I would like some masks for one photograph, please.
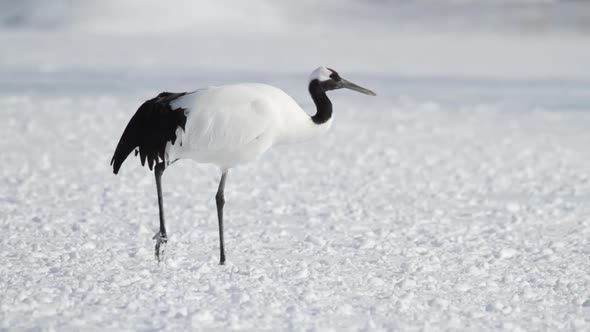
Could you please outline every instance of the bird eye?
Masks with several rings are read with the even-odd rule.
[[[340,81],[341,79],[341,78],[338,73],[333,70],[329,69],[333,72],[332,73],[329,77],[335,81]]]

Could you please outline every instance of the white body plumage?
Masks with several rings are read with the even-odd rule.
[[[170,163],[178,159],[187,158],[203,163],[211,163],[225,170],[242,163],[254,160],[275,144],[292,143],[310,139],[329,129],[332,122],[332,118],[320,125],[315,124],[309,115],[288,95],[283,91],[270,85],[247,83],[200,89],[185,95],[171,102],[172,109],[183,108],[187,118],[185,129],[177,129],[177,139],[174,144],[167,143],[165,162]]]

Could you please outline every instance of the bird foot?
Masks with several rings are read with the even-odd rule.
[[[155,251],[155,257],[158,262],[161,262],[164,258],[165,251],[167,242],[167,235],[164,233],[163,235],[160,231],[154,235],[153,239],[156,240]]]

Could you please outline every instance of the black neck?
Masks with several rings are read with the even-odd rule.
[[[312,121],[316,124],[320,125],[326,122],[331,118],[332,114],[332,104],[325,92],[325,89],[321,85],[318,80],[312,80],[309,85],[309,91],[317,109],[317,111],[315,115],[311,117]]]

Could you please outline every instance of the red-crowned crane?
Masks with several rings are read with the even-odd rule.
[[[176,93],[164,92],[142,104],[129,122],[117,146],[111,162],[115,175],[119,172],[120,167],[130,153],[135,150],[140,157],[142,165],[148,164],[150,170],[154,170],[158,197],[160,230],[154,237],[156,241],[155,252],[156,259],[160,261],[167,243],[161,181],[164,170],[175,161],[185,158],[216,165],[222,173],[216,197],[220,246],[220,265],[225,263],[223,221],[224,191],[228,170],[240,164],[254,160],[274,145],[308,140],[328,130],[331,126],[332,104],[325,92],[332,90],[346,88],[372,96],[376,93],[343,79],[336,71],[326,67],[319,67],[311,73],[308,89],[317,109],[315,115],[310,116],[288,95],[278,88],[263,84],[247,83],[204,88],[189,92]]]

